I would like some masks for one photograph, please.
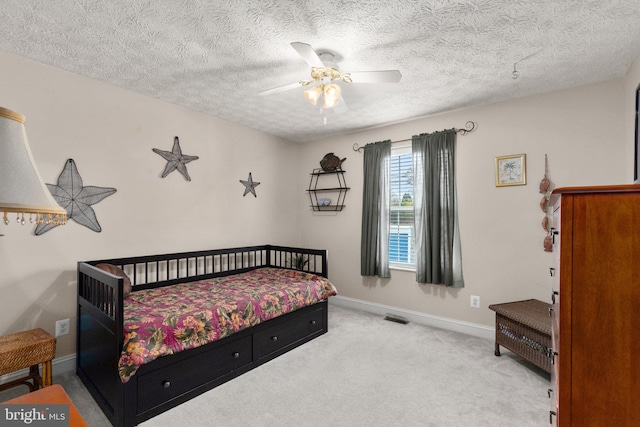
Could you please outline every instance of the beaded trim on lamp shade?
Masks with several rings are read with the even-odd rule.
[[[24,124],[26,118],[19,113],[0,107],[0,212],[3,212],[3,220],[5,224],[9,225],[8,213],[16,213],[17,223],[24,224],[28,221],[35,224],[46,223],[66,224],[66,211],[57,204],[42,179],[35,164],[29,145]]]

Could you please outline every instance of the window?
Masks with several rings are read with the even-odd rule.
[[[389,278],[391,267],[415,271],[416,281],[420,283],[442,284],[446,286],[463,287],[460,238],[458,228],[455,177],[455,129],[427,134],[414,135],[410,145],[392,147],[390,139],[365,145],[363,168],[364,176],[361,245],[361,275]],[[417,215],[414,222],[414,210]]]
[[[414,195],[413,188],[413,163],[411,151],[411,142],[407,144],[395,146],[391,149],[390,172],[390,223],[389,256],[390,267],[415,269],[415,252],[413,199]]]

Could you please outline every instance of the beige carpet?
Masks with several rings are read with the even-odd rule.
[[[549,403],[546,393],[549,383],[548,375],[505,350],[502,357],[493,356],[493,341],[411,323],[406,325],[386,321],[382,317],[330,304],[328,333],[313,341],[146,422],[142,426],[308,426],[398,426],[507,427],[546,426],[549,421]],[[54,376],[54,381],[63,385],[90,427],[98,427],[110,425],[75,375],[70,372]],[[5,400],[9,392],[0,393],[0,401]]]

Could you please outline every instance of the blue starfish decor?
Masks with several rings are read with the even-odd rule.
[[[245,186],[243,197],[247,195],[248,193],[252,193],[256,198],[257,196],[254,188],[260,184],[260,182],[255,182],[253,181],[251,173],[249,173],[249,176],[247,181],[242,180],[238,180]]]
[[[153,147],[152,151],[158,154],[168,161],[168,162],[162,174],[162,178],[164,178],[170,173],[177,169],[184,177],[187,181],[191,181],[191,179],[186,168],[186,164],[199,158],[198,156],[183,155],[179,143],[179,139],[176,135],[174,139],[174,143],[172,151],[163,151]]]
[[[73,159],[68,159],[65,164],[64,168],[58,178],[57,185],[50,184],[46,184],[53,197],[60,206],[66,210],[68,220],[73,220],[78,223],[87,227],[96,232],[101,232],[101,228],[99,224],[94,211],[91,206],[118,191],[114,188],[110,188],[91,186],[83,186],[83,182]],[[40,235],[58,226],[53,223],[48,224],[42,223],[36,227],[35,234]]]

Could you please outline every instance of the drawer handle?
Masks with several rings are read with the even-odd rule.
[[[548,396],[548,398],[551,398],[552,397],[553,389],[549,388],[547,392]]]
[[[277,342],[278,338],[277,336],[273,336],[272,335],[271,340],[275,342],[276,340]]]
[[[240,357],[240,353],[239,352],[235,352],[231,355],[234,356],[232,357],[236,359]]]
[[[167,380],[162,383],[163,388],[167,389],[171,386],[171,382]]]
[[[553,416],[556,416],[557,415],[555,411],[549,411],[550,415],[549,416],[549,420],[550,424],[553,424]]]
[[[315,326],[317,322],[315,321],[317,320],[311,320],[310,323],[312,326]]]
[[[556,304],[556,296],[560,294],[559,293],[558,291],[553,291],[552,294],[552,304]]]
[[[555,276],[555,268],[551,267],[550,269],[549,267],[550,276],[553,277]]]

